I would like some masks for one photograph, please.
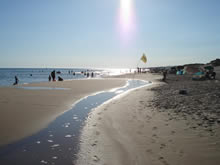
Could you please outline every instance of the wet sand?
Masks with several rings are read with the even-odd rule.
[[[218,80],[211,82],[214,87],[210,88],[206,83],[211,83],[208,81],[201,83],[200,87],[205,86],[203,91],[209,94],[207,96],[203,95],[199,98],[196,97],[201,90],[194,90],[191,98],[187,98],[173,91],[178,91],[182,88],[181,83],[186,85],[188,90],[195,88],[191,83],[193,83],[189,77],[185,79],[185,84],[181,78],[180,82],[175,80],[176,77],[168,77],[168,83],[160,82],[161,76],[156,75],[144,74],[139,74],[134,77],[137,78],[151,80],[153,85],[135,90],[117,99],[115,99],[95,109],[90,115],[85,126],[82,131],[80,149],[77,162],[78,165],[103,164],[108,165],[112,164],[117,165],[144,165],[148,164],[155,165],[208,165],[212,164],[215,165],[220,164],[220,125],[215,118],[213,123],[212,119],[205,119],[208,126],[200,124],[204,120],[204,116],[195,116],[193,112],[204,112],[200,107],[198,103],[190,100],[198,100],[204,97],[208,100],[216,98],[218,85]],[[208,118],[210,115],[218,117],[218,113],[216,108],[219,104],[216,102],[208,107],[209,113]],[[184,111],[190,112],[183,115],[181,113],[177,113],[178,109],[184,109],[183,106],[187,107],[190,102],[189,109]],[[177,81],[170,86],[169,81]],[[178,106],[172,106],[176,101]],[[204,90],[208,88],[209,90]]]
[[[17,87],[39,87],[62,88],[68,88],[68,90],[53,90],[49,89],[37,90],[29,90],[20,88],[8,87],[0,87],[0,130],[1,134],[0,139],[0,145],[3,145],[11,143],[33,134],[45,127],[58,116],[68,110],[72,107],[73,103],[86,96],[94,93],[122,86],[124,86],[127,80],[117,79],[91,79],[89,80],[78,80],[59,82],[50,82],[32,84],[20,85]]]
[[[130,90],[135,89],[139,87],[149,85],[149,83],[143,81],[137,80],[128,80],[125,86],[118,88],[105,91],[91,95],[82,99],[74,105],[71,109],[59,116],[53,121],[44,129],[37,133],[33,135],[23,139],[15,143],[0,148],[0,164],[19,164],[26,165],[33,164],[31,165],[48,164],[61,164],[70,165],[75,164],[76,156],[78,152],[79,148],[79,138],[81,130],[87,118],[89,113],[95,108],[101,105],[107,101],[122,94]]]

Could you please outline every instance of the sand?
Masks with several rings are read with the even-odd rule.
[[[86,96],[99,91],[106,90],[124,85],[128,78],[142,79],[152,81],[153,85],[134,90],[121,95],[109,101],[92,111],[89,115],[81,134],[80,142],[80,150],[76,164],[81,165],[89,164],[106,165],[144,165],[148,164],[153,165],[216,165],[220,164],[220,140],[219,107],[219,79],[214,81],[192,82],[191,76],[180,77],[169,75],[167,82],[161,82],[161,75],[150,74],[143,74],[116,76],[112,79],[90,80],[82,80],[22,85],[25,86],[69,88],[69,90],[29,90],[13,88],[0,88],[0,129],[1,133],[0,140],[0,144],[6,144],[10,143],[37,132],[46,126],[59,115],[71,108],[73,103]],[[182,89],[187,89],[188,95],[180,95],[178,91]],[[219,78],[219,72],[216,77]]]
[[[43,87],[64,88],[68,88],[68,90],[30,90],[20,89],[13,87],[0,87],[0,134],[0,145],[3,145],[11,143],[33,134],[45,127],[58,116],[71,108],[75,102],[86,96],[90,95],[94,93],[126,85],[126,80],[118,79],[90,79],[88,80],[78,80],[59,82],[49,82],[32,84],[20,85],[16,87]]]
[[[138,74],[134,78],[145,79],[152,81],[153,85],[138,89],[121,96],[120,98],[114,99],[103,105],[95,109],[90,115],[82,131],[81,140],[81,147],[78,156],[77,165],[91,165],[95,164],[100,165],[147,165],[196,165],[215,165],[220,164],[220,125],[216,122],[207,127],[211,129],[204,129],[203,125],[199,125],[197,121],[203,121],[203,118],[197,117],[192,117],[191,113],[186,113],[183,115],[176,113],[178,106],[163,106],[181,99],[182,105],[187,105],[193,97],[195,100],[197,96],[191,97],[185,104],[184,100],[179,98],[184,96],[172,92],[182,88],[178,88],[178,82],[182,82],[182,80],[178,81],[170,86],[166,83],[159,81],[162,76],[147,74]],[[216,115],[215,110],[216,103],[213,107],[209,107],[211,114]],[[198,103],[194,103],[190,106],[198,107]],[[191,78],[184,84],[191,83]],[[174,100],[167,99],[171,96]],[[170,81],[174,80],[171,76]],[[214,88],[209,91],[215,91]],[[214,81],[212,85],[216,83]],[[209,94],[212,96],[211,92]]]

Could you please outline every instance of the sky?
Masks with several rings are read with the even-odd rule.
[[[146,67],[176,65],[190,63],[206,63],[220,57],[220,0],[0,0],[0,67],[70,67],[75,68],[79,67],[84,68],[90,67],[95,68],[136,68],[137,66]],[[143,53],[145,53],[148,60],[146,64],[139,61]]]

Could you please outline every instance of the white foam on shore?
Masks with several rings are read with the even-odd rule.
[[[119,94],[125,91],[123,90],[119,90],[114,93]]]

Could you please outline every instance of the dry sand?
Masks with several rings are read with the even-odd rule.
[[[117,87],[124,86],[127,81],[120,79],[92,79],[88,80],[78,80],[59,82],[50,82],[22,85],[18,86],[37,87],[50,87],[65,88],[69,88],[69,90],[30,90],[20,89],[12,87],[8,87],[0,88],[0,145],[2,145],[10,143],[30,135],[40,130],[45,127],[59,115],[68,110],[72,107],[73,103],[82,98],[93,93]]]
[[[166,99],[173,94],[171,93],[163,95],[163,87],[168,88],[166,83],[158,81],[159,76],[153,76],[149,74],[137,74],[135,78],[151,80],[155,83],[151,86],[137,89],[116,99],[114,99],[107,103],[95,109],[90,115],[82,132],[81,139],[81,146],[77,162],[78,165],[132,165],[189,165],[216,165],[220,164],[220,125],[216,124],[210,135],[210,130],[204,130],[202,125],[198,125],[196,118],[190,118],[190,114],[186,113],[187,117],[175,112],[175,107],[167,107],[165,110],[163,106],[159,106],[161,101],[164,100],[162,105],[163,105],[176,100],[172,100]],[[176,94],[172,97],[177,97],[177,101],[181,96]],[[198,107],[198,103],[193,103],[194,108]],[[189,103],[189,101],[185,103],[183,98],[182,103],[183,105]],[[176,88],[175,83],[171,84]]]

